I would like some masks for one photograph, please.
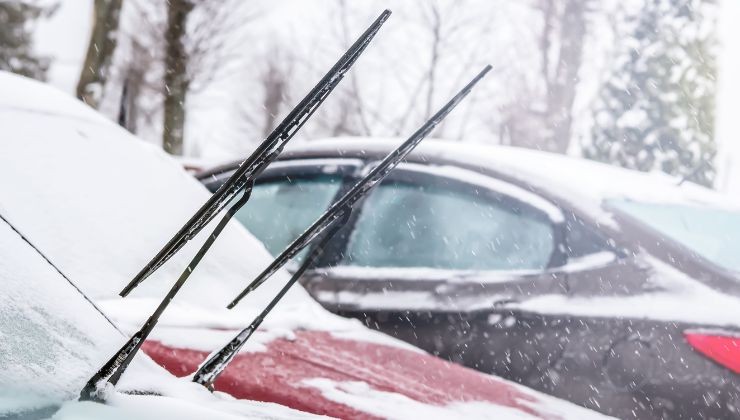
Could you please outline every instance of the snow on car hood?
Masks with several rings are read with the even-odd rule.
[[[35,81],[0,72],[0,126],[3,130],[0,147],[0,214],[15,226],[90,297],[126,328],[140,326],[187,264],[207,235],[204,231],[136,289],[128,299],[118,297],[119,292],[209,196],[208,192],[175,161],[159,149],[141,141],[83,104],[61,92]],[[288,279],[287,271],[280,271],[234,310],[227,311],[224,306],[273,259],[262,245],[238,223],[230,223],[162,318],[161,325],[191,325],[242,329]],[[358,323],[325,312],[301,287],[294,287],[264,323],[265,328],[309,328],[341,331],[362,328]],[[365,330],[367,339],[399,345],[396,340],[380,338],[379,334]]]
[[[121,380],[120,389],[152,392],[161,396],[133,396],[110,391],[109,405],[73,402],[86,381],[126,339],[94,306],[9,224],[0,220],[0,293],[3,297],[0,302],[0,418],[43,418],[52,415],[57,419],[142,418],[193,418],[232,419],[242,415],[251,418],[304,418],[308,415],[278,405],[236,400],[223,394],[212,394],[199,385],[176,379],[143,354],[134,359],[129,371]]]

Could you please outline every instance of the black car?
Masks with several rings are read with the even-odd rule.
[[[593,162],[535,151],[430,140],[416,151],[353,212],[350,222],[326,249],[319,264],[301,279],[305,289],[327,309],[399,338],[439,356],[488,373],[492,373],[617,417],[647,419],[740,418],[740,205],[705,188],[666,175],[638,173]],[[336,139],[305,143],[288,151],[259,178],[250,202],[236,217],[275,254],[281,251],[399,140]],[[199,179],[214,192],[238,165],[232,163],[199,175]]]

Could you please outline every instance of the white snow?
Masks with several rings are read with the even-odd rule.
[[[664,290],[645,293],[633,296],[611,297],[587,297],[577,298],[560,295],[550,295],[534,298],[521,303],[509,304],[519,309],[548,314],[566,314],[599,317],[618,317],[630,319],[645,319],[682,322],[717,326],[740,327],[740,299],[714,290],[658,259],[647,254],[641,254],[638,258],[643,258],[652,266],[657,268],[650,281]]]
[[[715,139],[717,143],[718,153],[716,160],[717,170],[717,180],[714,186],[726,193],[736,197],[740,194],[740,143],[738,139],[739,128],[738,123],[738,108],[740,104],[740,80],[738,76],[740,72],[740,27],[738,23],[740,19],[740,2],[733,0],[721,0],[719,4],[721,12],[719,16],[719,26],[720,46],[718,60],[717,99]]]
[[[359,293],[348,290],[319,290],[314,292],[317,299],[327,304],[338,304],[358,310],[365,309],[474,311],[489,308],[503,300],[509,300],[511,296],[490,294],[483,296],[468,296],[445,294],[445,289],[464,284],[472,284],[481,285],[511,282],[518,278],[541,275],[541,271],[531,270],[490,271],[460,270],[448,270],[417,267],[401,268],[384,268],[349,266],[338,266],[325,269],[316,270],[319,275],[326,275],[338,279],[345,278],[370,282],[395,281],[415,281],[420,279],[431,282],[441,282],[434,290],[401,291],[387,290],[374,292],[364,291]],[[561,272],[566,273],[605,266],[616,260],[617,256],[613,252],[604,251],[569,260],[566,265],[552,269],[552,273]]]
[[[0,293],[3,297],[0,301],[0,415],[22,409],[39,408],[61,402],[74,396],[90,375],[118,345],[123,344],[123,338],[85,299],[15,232],[5,223],[0,220],[0,280]]]
[[[487,402],[475,401],[457,402],[439,407],[420,403],[400,394],[372,389],[366,383],[351,381],[339,382],[322,378],[303,380],[305,386],[320,390],[323,396],[330,400],[344,404],[386,419],[416,419],[420,418],[433,419],[453,418],[482,419],[494,418],[498,420],[519,419],[523,420],[541,418],[513,408],[504,408]],[[531,403],[525,400],[519,402],[524,405],[528,405],[543,418],[560,417],[564,419],[606,419],[607,417],[574,405],[568,404],[551,397],[546,397],[546,404],[538,403]],[[534,392],[524,387],[515,385],[519,391],[533,396]]]
[[[126,339],[66,280],[7,224],[0,220],[0,256],[0,289],[3,298],[0,302],[0,417],[36,410],[50,415],[66,400],[74,400],[87,380]],[[224,394],[211,394],[198,385],[174,378],[144,355],[139,355],[121,381],[120,388],[150,391],[164,396],[132,396],[110,391],[110,405],[73,402],[65,403],[61,410],[53,415],[55,419],[143,418],[155,419],[176,418],[209,418],[213,419],[254,418],[307,418],[307,415],[278,405],[236,400]]]
[[[339,382],[321,378],[317,378],[303,381],[306,386],[320,390],[323,396],[333,401],[347,405],[386,419],[439,418],[476,418],[480,419],[487,418],[495,411],[495,417],[502,420],[515,419],[536,419],[536,417],[513,408],[505,408],[501,410],[493,404],[482,402],[453,403],[450,407],[436,407],[421,403],[400,394],[376,390],[371,388],[365,383],[351,381]]]
[[[140,141],[84,105],[60,92],[38,83],[0,72],[0,126],[13,131],[0,142],[0,178],[14,181],[0,183],[0,213],[47,253],[50,259],[119,322],[140,325],[185,266],[207,235],[203,232],[124,300],[117,293],[208,197],[209,193],[174,161],[158,149]],[[163,316],[162,325],[184,325],[217,328],[243,328],[288,279],[288,272],[280,271],[232,312],[221,308],[273,259],[260,243],[238,223],[231,222]],[[293,288],[264,323],[264,328],[291,329],[303,328],[341,331],[365,327],[326,312],[300,287]]]
[[[542,272],[538,270],[453,270],[423,267],[377,267],[349,266],[345,265],[327,268],[315,269],[316,273],[329,275],[340,278],[344,277],[353,279],[385,281],[389,279],[404,280],[412,280],[422,278],[429,281],[470,282],[481,283],[496,283],[510,280],[514,276],[537,275]]]
[[[74,93],[83,64],[92,28],[93,6],[93,0],[74,0],[48,1],[44,0],[36,3],[58,5],[57,10],[48,18],[39,19],[34,36],[34,49],[37,54],[51,59],[50,67],[47,73],[47,79],[49,83],[69,93]]]
[[[602,251],[574,258],[569,258],[567,264],[552,271],[569,272],[573,272],[596,268],[608,265],[608,264],[613,262],[617,259],[617,255],[608,251]]]
[[[680,183],[680,179],[660,172],[644,173],[625,169],[593,161],[527,149],[471,143],[460,144],[456,142],[427,139],[422,142],[412,154],[422,157],[434,157],[493,170],[528,183],[537,188],[560,196],[588,213],[605,226],[617,228],[610,212],[602,207],[604,201],[611,199],[627,199],[635,201],[710,205],[740,210],[740,198],[732,198],[689,182]],[[333,138],[292,145],[287,148],[294,151],[309,147],[314,151],[325,151],[329,153],[356,151],[378,153],[386,153],[400,144],[403,139],[357,138]]]
[[[114,394],[105,405],[88,402],[70,402],[64,405],[51,419],[56,420],[97,420],[101,419],[116,420],[128,420],[132,419],[151,420],[175,419],[182,420],[199,420],[204,419],[217,420],[256,419],[301,419],[328,418],[298,411],[276,404],[248,401],[239,401],[227,399],[208,402],[179,397]]]
[[[542,211],[547,215],[552,222],[557,223],[563,223],[564,217],[560,209],[552,203],[532,193],[514,185],[480,174],[480,173],[449,165],[436,165],[404,164],[404,168],[418,172],[454,179],[502,193]]]

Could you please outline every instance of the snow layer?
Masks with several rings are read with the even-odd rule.
[[[55,420],[97,420],[101,419],[116,420],[127,420],[131,419],[152,420],[172,419],[185,420],[199,420],[203,419],[216,420],[259,419],[301,419],[328,418],[298,411],[276,404],[250,401],[234,400],[223,394],[219,395],[220,399],[214,398],[191,398],[160,396],[119,394],[111,395],[107,405],[85,402],[68,402],[51,418]]]
[[[81,103],[60,92],[33,81],[0,72],[0,125],[6,130],[0,145],[0,179],[9,180],[0,184],[0,213],[47,254],[49,258],[89,296],[101,304],[119,322],[140,324],[187,264],[207,235],[203,232],[124,300],[118,297],[118,293],[210,195],[205,189],[162,151],[138,140]],[[280,271],[232,312],[221,308],[273,259],[263,246],[238,223],[231,223],[198,267],[162,319],[163,325],[199,325],[217,328],[242,328],[289,278],[287,272]],[[293,288],[265,322],[265,328],[349,329],[362,327],[324,311],[299,287]]]
[[[76,399],[79,391],[87,380],[126,339],[93,306],[8,224],[0,221],[0,268],[0,292],[4,298],[0,302],[0,417],[28,414],[32,417],[51,415],[56,419],[145,418],[153,419],[188,418],[232,419],[237,418],[306,418],[310,415],[272,404],[236,400],[224,394],[211,394],[198,385],[174,378],[144,355],[137,357],[120,383],[120,389],[152,392],[162,396],[135,396],[109,391],[110,405],[73,402],[66,402],[59,412],[54,413],[64,401]]]
[[[511,305],[524,310],[540,313],[603,317],[618,317],[632,319],[646,319],[682,322],[717,326],[740,327],[740,299],[717,291],[686,275],[682,272],[652,256],[644,254],[639,257],[644,258],[651,266],[656,268],[650,279],[662,291],[646,292],[635,296],[574,298],[561,295],[550,295],[531,299],[524,302]]]
[[[82,104],[53,89],[26,79],[0,72],[0,124],[3,128],[0,149],[0,214],[36,246],[74,282],[74,287],[6,223],[0,222],[0,306],[0,415],[31,410],[51,415],[64,400],[74,400],[86,381],[127,339],[74,288],[78,288],[99,300],[117,322],[134,319],[138,324],[145,315],[141,310],[151,310],[165,283],[179,270],[175,263],[163,267],[164,276],[150,280],[132,300],[113,298],[131,273],[182,222],[168,219],[187,217],[193,208],[208,197],[208,193],[172,160],[119,129]],[[236,400],[226,394],[211,394],[201,386],[175,378],[142,353],[133,362],[116,389],[108,389],[109,405],[69,402],[54,416],[59,419],[98,418],[304,418],[309,416],[277,405]],[[205,261],[203,283],[180,305],[175,304],[170,322],[198,322],[195,315],[207,313],[206,304],[225,302],[240,284],[256,273],[270,258],[258,242],[236,224],[225,233],[225,247],[216,247],[212,258]],[[286,299],[294,311],[276,319],[293,327],[303,325],[300,315],[307,308],[314,311],[311,321],[358,327],[323,311],[299,288]],[[125,395],[126,390],[145,391],[159,396]],[[242,324],[246,310],[230,316],[233,325],[240,314]],[[217,326],[215,313],[208,318]],[[277,275],[284,280],[288,274],[282,272]]]
[[[432,166],[413,164],[406,164],[404,167],[413,171],[427,173],[433,175],[459,180],[474,185],[483,187],[490,190],[499,192],[543,211],[553,223],[560,223],[564,221],[564,216],[558,207],[537,195],[511,184],[480,174],[480,173],[448,165],[440,165]]]
[[[62,401],[74,397],[90,375],[105,361],[105,357],[123,342],[123,337],[89,303],[32,248],[4,222],[0,221],[0,318],[0,416],[17,411],[41,408],[58,404]]]
[[[601,206],[608,199],[625,199],[646,202],[676,203],[719,206],[723,208],[740,209],[740,199],[727,197],[714,191],[689,182],[680,183],[680,179],[661,173],[644,173],[625,169],[593,161],[533,150],[519,148],[468,143],[463,146],[458,142],[427,139],[422,142],[412,155],[434,157],[490,169],[523,181],[543,190],[559,196],[592,215],[599,222],[611,227],[616,227],[610,212]],[[338,151],[353,151],[386,153],[400,144],[403,139],[355,138],[336,138],[289,145],[287,149],[295,151],[306,149],[334,154]]]
[[[435,407],[420,403],[403,395],[374,389],[361,382],[348,381],[344,383],[321,378],[316,378],[303,381],[304,386],[316,388],[321,391],[322,395],[328,399],[354,407],[382,418],[393,419],[412,419],[423,418],[432,419],[455,418],[480,419],[495,418],[499,420],[519,419],[524,420],[539,418],[514,408],[502,407],[490,403],[478,401],[457,402],[440,407]],[[538,394],[538,403],[520,402],[524,404],[528,404],[544,418],[584,419],[607,419],[608,417],[551,397],[541,398]],[[534,392],[522,386],[517,386],[522,393],[529,394],[534,394]]]

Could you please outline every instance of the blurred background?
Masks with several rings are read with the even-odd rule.
[[[573,155],[644,171],[661,171],[735,195],[740,194],[740,146],[736,140],[740,89],[740,4],[735,0],[393,0],[381,1],[317,0],[0,0],[0,69],[40,79],[76,96],[140,137],[186,159],[216,163],[248,155],[384,7],[395,13],[339,88],[298,135],[297,142],[334,136],[405,137],[485,63],[495,66],[488,79],[434,135],[451,141],[501,144]]]

